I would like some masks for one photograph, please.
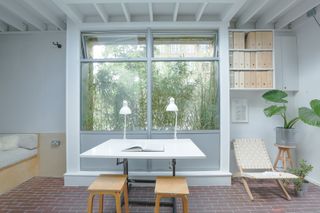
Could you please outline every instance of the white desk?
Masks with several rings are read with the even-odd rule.
[[[138,159],[202,159],[207,157],[190,139],[111,139],[79,155],[84,158],[115,158]],[[128,152],[122,151],[125,149],[134,145],[141,145],[154,144],[160,144],[164,146],[164,152]]]
[[[104,158],[108,159],[115,158],[117,159],[117,165],[123,164],[123,173],[128,175],[128,159],[171,159],[172,171],[172,175],[175,176],[176,159],[202,159],[207,157],[190,139],[111,139],[95,147],[80,154],[80,158]],[[123,150],[136,145],[148,146],[148,144],[161,144],[164,148],[164,152],[127,152]],[[154,205],[154,202],[138,201],[134,201],[130,200],[130,204]],[[148,180],[138,180],[128,179],[128,183],[139,182],[155,182]],[[176,212],[176,201],[174,197],[173,202],[173,212]],[[124,159],[120,162],[119,159]]]

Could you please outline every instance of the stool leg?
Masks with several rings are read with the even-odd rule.
[[[99,196],[99,213],[103,213],[103,204],[104,196],[105,195],[101,194]]]
[[[121,213],[121,193],[119,192],[117,192],[114,194],[116,206],[116,213]]]
[[[88,213],[92,213],[93,209],[93,201],[95,194],[91,193],[90,193],[88,198],[87,205],[87,211]]]
[[[154,212],[155,213],[159,213],[160,211],[160,199],[161,199],[160,195],[156,195],[155,207]]]
[[[291,168],[293,168],[293,161],[290,150],[288,148],[287,152],[288,158]]]
[[[283,169],[286,170],[287,168],[287,164],[286,151],[283,151]]]
[[[189,212],[188,197],[189,196],[185,195],[182,197],[183,209],[183,213],[188,213]]]
[[[124,200],[125,210],[126,213],[129,213],[129,207],[128,192],[128,188],[127,184],[125,184],[123,192],[124,196]]]
[[[279,149],[278,152],[276,159],[274,163],[274,169],[277,169],[277,165],[280,158],[281,151]]]

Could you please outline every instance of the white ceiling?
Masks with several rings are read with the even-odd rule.
[[[244,26],[247,24],[255,24],[256,28],[261,28],[273,26],[275,28],[283,28],[306,13],[306,12],[320,4],[320,0],[0,0],[0,32],[42,31],[65,30],[67,17],[78,23],[125,23],[176,22],[192,22],[196,23],[201,22],[231,21],[238,26]]]

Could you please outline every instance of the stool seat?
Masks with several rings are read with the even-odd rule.
[[[189,191],[186,179],[187,178],[175,176],[173,177],[157,177],[156,180],[155,193],[158,194],[169,194],[184,195],[188,195],[189,193]]]
[[[296,148],[296,146],[294,145],[284,145],[274,144],[275,146],[279,148],[292,149]]]
[[[297,147],[293,145],[284,145],[274,144],[278,149],[278,153],[274,163],[274,169],[277,169],[278,162],[281,161],[284,170],[287,170],[287,161],[288,161],[292,169],[293,167],[293,161],[290,149],[294,149]]]
[[[129,213],[128,191],[127,184],[127,175],[99,175],[95,180],[88,188],[89,195],[88,200],[88,213],[92,213],[93,209],[93,200],[96,194],[97,195],[99,196],[99,213],[102,213],[103,211],[104,195],[109,195],[114,196],[116,205],[116,211],[117,213],[121,213],[121,195],[122,193],[124,197],[125,211],[127,213]]]
[[[109,191],[116,192],[120,192],[122,189],[127,180],[127,176],[125,175],[101,175],[96,178],[96,180],[88,187],[88,191],[91,192],[98,192],[96,191],[103,192],[111,192]]]
[[[155,192],[156,196],[156,203],[154,213],[159,213],[160,209],[160,202],[161,198],[171,197],[174,198],[178,197],[182,199],[183,209],[183,213],[188,213],[188,208],[189,210],[188,203],[188,199],[189,191],[186,179],[185,177],[180,177],[175,176],[171,177],[157,177],[156,180]]]

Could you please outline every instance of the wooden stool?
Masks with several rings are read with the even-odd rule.
[[[188,196],[189,192],[187,183],[186,178],[182,177],[173,176],[171,177],[156,177],[155,195],[156,193],[155,213],[159,213],[160,209],[160,202],[161,198],[168,197],[178,197],[182,198],[183,206],[183,211],[184,213],[188,213]]]
[[[292,169],[293,165],[293,162],[291,154],[290,149],[292,149],[296,148],[296,146],[282,145],[275,144],[276,147],[278,147],[278,153],[276,159],[274,163],[274,169],[278,168],[277,167],[278,162],[281,161],[283,166],[283,169],[286,170],[287,168],[287,161],[288,161]]]
[[[93,207],[93,200],[95,195],[99,195],[99,213],[104,211],[103,210],[103,201],[104,195],[111,195],[115,197],[116,209],[116,213],[121,213],[121,196],[122,192],[124,195],[125,213],[129,213],[128,195],[127,182],[127,175],[101,175],[96,178],[96,179],[88,188],[89,195],[88,200],[88,213],[92,213]]]

